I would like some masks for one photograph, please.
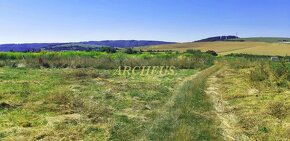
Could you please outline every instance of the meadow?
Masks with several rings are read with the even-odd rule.
[[[46,69],[20,68],[1,68],[1,87],[1,119],[0,134],[2,139],[7,140],[92,140],[137,140],[143,132],[151,126],[154,120],[159,118],[159,115],[166,107],[161,106],[173,95],[176,84],[186,77],[197,72],[193,70],[180,70],[176,72],[179,75],[163,76],[149,76],[145,77],[137,76],[113,76],[113,70],[77,69]]]
[[[220,113],[220,119],[224,124],[220,125],[224,128],[224,135],[225,139],[248,140],[290,140],[290,119],[290,102],[289,98],[290,90],[290,63],[284,62],[271,62],[267,60],[250,61],[250,60],[243,58],[238,58],[234,59],[227,60],[229,63],[221,70],[209,79],[210,89],[214,91],[213,95],[215,95],[216,105],[217,109]]]
[[[172,117],[176,118],[176,113],[183,109],[185,102],[197,101],[196,105],[203,99],[203,95],[197,87],[192,87],[190,81],[194,74],[204,69],[208,68],[214,64],[214,56],[204,53],[199,52],[187,53],[146,53],[138,54],[91,52],[51,52],[25,53],[10,52],[6,53],[0,53],[1,58],[0,77],[0,136],[1,140],[155,140],[176,139],[177,134],[172,134],[172,131],[179,132],[180,136],[186,138],[194,131],[188,127],[186,130],[179,126],[171,127]],[[177,66],[173,74],[168,74],[164,75],[154,74],[142,76],[140,75],[116,75],[116,70],[122,65],[135,66],[139,65],[152,66]],[[211,130],[204,128],[200,132],[189,138],[196,138],[205,139],[218,138],[218,135],[211,135]],[[215,124],[206,122],[213,119],[201,119],[198,114],[195,118],[189,116],[183,123],[184,126],[192,120],[199,119],[195,124],[201,127],[204,125]],[[185,99],[181,97],[186,90],[190,96],[194,90],[196,94],[200,94],[199,99]],[[198,85],[204,86],[204,79],[199,79]],[[206,109],[199,109],[202,110],[211,109],[210,104],[205,102]],[[172,129],[167,130],[168,126]],[[174,111],[170,110],[174,107]]]
[[[174,66],[180,69],[201,68],[205,68],[213,64],[214,58],[212,55],[198,51],[194,51],[190,53],[175,53],[170,52],[156,53],[151,53],[147,52],[143,53],[134,53],[130,54],[121,52],[113,53],[100,52],[94,51],[95,52],[73,51],[67,52],[40,52],[36,53],[32,52],[27,53],[13,52],[0,52],[0,66],[20,67],[22,66],[38,68],[44,67],[47,68],[87,68],[110,69],[115,69],[121,66],[163,66],[165,65],[170,66]]]
[[[0,53],[0,140],[93,140],[117,140],[185,140],[285,140],[290,139],[289,134],[289,110],[290,66],[286,56],[279,61],[270,61],[270,56],[264,56],[240,54],[234,54],[223,56],[216,56],[196,50],[188,50],[184,52],[175,52],[171,51],[159,52],[137,52],[119,51],[113,53],[93,51],[89,52],[76,51],[60,52],[5,52]],[[117,70],[135,66],[176,66],[174,73],[163,74],[151,73],[147,75],[135,75],[126,73],[118,76]],[[139,74],[143,69],[137,69],[135,74]]]

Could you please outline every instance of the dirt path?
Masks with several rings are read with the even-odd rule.
[[[174,93],[164,105],[161,109],[160,114],[157,119],[155,119],[153,123],[149,125],[142,135],[140,135],[140,140],[182,140],[186,141],[195,140],[219,140],[221,139],[219,135],[214,133],[218,133],[218,129],[214,121],[217,119],[214,112],[213,113],[214,109],[211,109],[211,105],[207,98],[204,95],[205,82],[208,77],[219,69],[219,66],[216,65],[201,71],[193,75],[182,80],[176,87]]]
[[[216,114],[220,121],[220,127],[222,130],[223,139],[226,140],[240,140],[245,141],[252,140],[246,136],[243,132],[242,128],[238,125],[238,119],[233,112],[230,111],[231,108],[228,105],[227,101],[224,101],[222,95],[219,91],[219,88],[221,84],[218,82],[219,78],[217,76],[222,73],[225,72],[225,68],[222,68],[222,69],[213,75],[207,80],[207,84],[208,86],[206,90],[206,93],[210,98],[213,104]]]

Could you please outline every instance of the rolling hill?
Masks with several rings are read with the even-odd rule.
[[[290,42],[290,38],[274,37],[254,37],[250,38],[242,38],[228,39],[230,41],[235,41],[250,42],[262,42],[277,43],[286,42]]]
[[[183,43],[174,44],[162,45],[152,46],[146,47],[141,49],[146,50],[160,50],[160,51],[164,50],[185,51],[189,49],[199,50],[204,51],[213,50],[220,54],[220,55],[224,55],[232,53],[243,53],[247,54],[264,55],[279,55],[281,56],[290,55],[290,44],[280,43],[259,42],[246,42],[226,41],[220,41],[216,42],[203,42]]]
[[[21,52],[24,51],[38,51],[42,49],[52,51],[71,50],[85,50],[89,49],[88,47],[95,49],[98,49],[98,47],[104,47],[102,46],[110,47],[114,47],[123,48],[132,47],[149,46],[154,45],[169,44],[173,44],[174,42],[155,41],[141,40],[107,40],[103,41],[91,41],[83,42],[63,43],[37,43],[17,44],[4,44],[0,45],[0,51],[4,52],[13,51]]]
[[[222,41],[233,40],[237,40],[240,38],[238,36],[234,36],[230,35],[231,36],[219,36],[211,37],[203,39],[196,41],[194,42],[209,42]]]

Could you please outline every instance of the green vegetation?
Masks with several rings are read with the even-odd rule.
[[[197,115],[193,117],[179,112],[182,110],[191,110],[191,108],[184,109],[184,106],[196,106],[203,103],[205,110],[211,109],[210,103],[206,100],[201,88],[205,87],[204,84],[205,78],[185,81],[184,79],[203,69],[207,68],[213,65],[214,61],[214,56],[198,51],[184,53],[175,53],[171,52],[163,53],[149,53],[147,52],[135,54],[119,52],[115,53],[97,52],[55,52],[21,53],[14,52],[0,53],[0,124],[0,140],[109,140],[137,140],[164,139],[165,136],[171,134],[171,139],[177,138],[177,136],[173,137],[177,131],[184,140],[189,140],[193,138],[207,139],[214,139],[219,136],[211,133],[217,129],[213,119],[209,119],[203,120]],[[116,69],[120,66],[127,66],[176,66],[175,74],[161,75],[150,75],[146,76],[130,75],[119,76],[115,75]],[[183,117],[175,126],[172,130],[160,129],[156,129],[156,124],[166,128],[169,125],[167,121],[173,122],[171,118],[177,112]],[[197,108],[195,112],[206,112],[201,108]],[[192,105],[183,105],[183,102],[187,103],[196,102]],[[196,119],[200,120],[193,123],[189,122]],[[192,94],[196,96],[184,98]],[[211,129],[205,128],[214,125]],[[174,102],[168,105],[168,101]],[[192,81],[196,84],[191,86]],[[194,128],[186,125],[188,123]],[[184,131],[190,134],[183,134]],[[183,126],[188,128],[183,130]],[[203,127],[198,132],[199,127]],[[170,112],[172,107],[174,111]],[[178,127],[179,123],[182,127]],[[190,135],[193,132],[194,136]],[[163,117],[169,115],[169,117]]]
[[[168,108],[166,112],[162,115],[163,119],[156,121],[155,126],[152,127],[152,130],[149,130],[149,140],[173,140],[171,141],[180,140],[188,141],[191,140],[221,140],[221,135],[218,129],[219,124],[213,109],[212,103],[210,102],[208,98],[205,94],[205,89],[206,79],[220,67],[216,66],[200,72],[192,78],[184,82],[182,86],[178,90],[177,94],[173,100],[168,102]]]
[[[177,70],[176,75],[158,76],[113,76],[114,70],[76,69],[48,69],[26,68],[0,68],[0,97],[0,122],[1,140],[11,139],[12,140],[35,140],[39,139],[52,140],[59,140],[63,139],[68,140],[134,140],[138,139],[143,130],[152,124],[154,120],[158,119],[160,114],[164,110],[162,105],[168,101],[174,93],[174,89],[180,81],[196,72],[193,70]]]
[[[16,67],[23,66],[35,68],[39,68],[43,67],[48,68],[87,68],[110,69],[115,69],[121,66],[163,66],[165,65],[170,66],[174,66],[180,69],[202,69],[212,65],[214,61],[214,56],[199,51],[193,54],[191,53],[147,53],[149,52],[143,53],[134,54],[129,53],[129,54],[121,52],[114,53],[98,52],[51,52],[29,53],[20,53],[14,52],[0,53],[0,66],[5,66]]]
[[[224,122],[228,120],[229,127],[231,131],[229,135],[238,140],[241,135],[248,137],[247,140],[289,140],[290,138],[289,133],[290,129],[289,125],[290,121],[290,104],[289,97],[290,81],[289,77],[290,73],[290,64],[287,62],[275,62],[258,59],[254,62],[253,58],[249,59],[235,58],[237,59],[230,58],[228,66],[216,75],[217,80],[216,84],[218,89],[215,91],[219,94],[219,98],[220,103],[225,103],[223,106],[224,111],[223,115],[231,114],[231,116],[225,116]]]
[[[56,52],[20,53],[14,52],[0,53],[0,140],[146,140],[180,140],[184,141],[195,140],[224,140],[228,138],[239,140],[245,139],[254,140],[289,140],[290,106],[289,96],[290,82],[290,65],[288,56],[280,56],[279,60],[271,61],[269,56],[265,56],[242,54],[232,54],[224,56],[215,57],[215,51],[202,52],[198,50],[188,49],[181,53],[168,50],[164,52],[158,51],[145,52],[132,49],[115,51],[104,47],[102,51],[80,52]],[[160,75],[156,74],[148,75],[115,75],[120,66],[122,68],[140,66],[176,66],[175,74]],[[143,71],[136,69],[137,74]],[[212,93],[207,93],[209,88]]]

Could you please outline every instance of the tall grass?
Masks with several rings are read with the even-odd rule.
[[[120,52],[112,54],[108,53],[100,52],[89,52],[72,51],[68,52],[50,52],[28,53],[10,52],[4,53],[0,53],[0,67],[6,66],[15,67],[19,66],[34,67],[38,68],[42,67],[49,68],[87,68],[89,67],[103,69],[115,69],[121,66],[174,66],[177,68],[183,69],[202,68],[200,69],[206,68],[212,65],[214,61],[214,57],[208,54],[204,53],[195,54],[185,53],[157,53],[153,54],[149,53],[135,54],[127,54]]]
[[[254,56],[254,58],[249,55],[250,56],[244,57],[238,57],[232,58],[234,57],[229,57],[225,59],[229,66],[232,68],[237,70],[242,69],[249,69],[250,67],[250,71],[248,77],[253,84],[255,85],[259,85],[261,84],[266,86],[266,87],[270,86],[285,87],[290,87],[290,82],[289,84],[290,78],[290,63],[286,61],[285,62],[285,58],[280,60],[281,61],[271,61],[268,59],[262,58],[253,59],[257,57],[258,56]]]

